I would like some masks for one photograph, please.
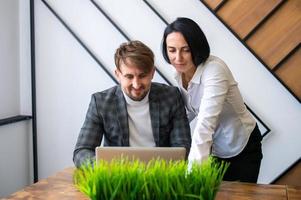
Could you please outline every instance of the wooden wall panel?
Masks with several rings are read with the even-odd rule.
[[[259,55],[268,66],[272,69],[291,51],[300,43],[301,39],[301,0],[290,0],[285,3],[280,10],[271,17],[248,41],[247,39],[247,44]]]
[[[301,186],[301,162],[299,161],[296,165],[283,175],[280,179],[275,182],[274,183],[274,184],[281,185],[300,186]]]
[[[213,10],[215,10],[218,6],[219,4],[223,2],[223,0],[202,0]]]
[[[279,68],[276,71],[277,76],[297,95],[300,100],[301,98],[301,49],[299,48],[297,52],[296,52]]]
[[[220,1],[216,0],[212,1],[208,0],[201,0],[225,25],[229,29],[234,32],[236,37],[246,46],[273,75],[280,79],[282,84],[287,88],[300,103],[301,101],[301,87],[300,83],[301,77],[300,72],[301,62],[300,57],[301,29],[301,0],[226,0]]]
[[[239,36],[242,40],[248,33],[252,31],[257,24],[264,19],[264,17],[268,15],[282,0],[270,0],[266,1],[258,0],[253,0],[249,1],[243,0],[233,0],[227,2],[217,13]]]

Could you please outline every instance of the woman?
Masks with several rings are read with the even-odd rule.
[[[261,142],[262,137],[255,120],[247,109],[244,103],[236,82],[227,66],[222,60],[217,57],[210,55],[210,47],[204,34],[198,25],[193,20],[186,18],[178,18],[166,27],[162,42],[162,52],[165,60],[175,68],[177,72],[175,78],[177,82],[185,103],[189,120],[191,121],[196,118],[196,125],[193,131],[191,150],[188,158],[190,162],[201,162],[206,159],[211,154],[219,160],[223,160],[231,163],[223,179],[229,181],[257,182],[262,157]]]

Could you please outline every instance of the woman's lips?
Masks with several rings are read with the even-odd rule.
[[[182,63],[180,64],[173,64],[177,67],[181,67],[185,66],[184,62],[182,65]]]

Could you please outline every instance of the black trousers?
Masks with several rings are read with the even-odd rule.
[[[235,181],[255,183],[257,182],[259,171],[262,158],[263,157],[262,152],[261,144],[262,136],[258,127],[256,123],[256,126],[252,132],[250,136],[249,140],[246,146],[242,152],[236,156],[235,157],[227,158],[217,158],[217,160],[222,161],[224,161],[230,163],[230,165],[225,174],[223,180],[228,181]]]

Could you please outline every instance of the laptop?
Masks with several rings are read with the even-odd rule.
[[[100,147],[96,147],[96,161],[104,160],[110,162],[113,158],[117,159],[121,157],[126,157],[131,160],[133,159],[137,159],[143,162],[147,162],[151,160],[152,159],[157,159],[157,158],[166,160],[167,161],[171,160],[175,161],[180,160],[185,160],[186,150],[184,147],[106,147],[98,146]]]

